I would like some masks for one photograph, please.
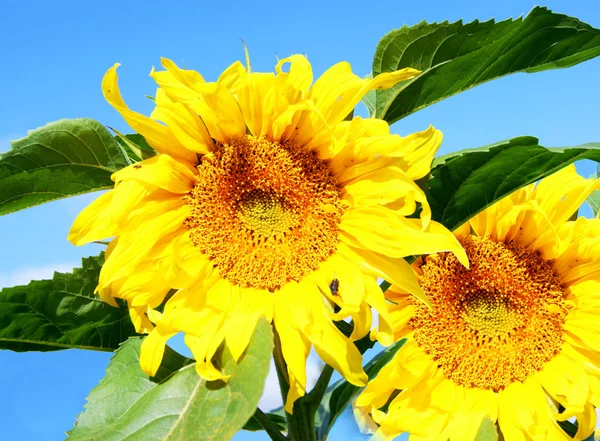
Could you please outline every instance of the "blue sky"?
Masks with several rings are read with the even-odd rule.
[[[151,102],[143,97],[154,93],[155,86],[148,76],[151,66],[158,66],[163,55],[198,70],[211,81],[234,60],[244,58],[240,38],[248,44],[254,71],[272,70],[276,59],[295,53],[307,54],[317,75],[337,61],[348,60],[360,76],[369,73],[376,42],[389,30],[426,19],[430,21],[506,18],[527,13],[535,4],[526,0],[480,1],[452,1],[442,0],[357,2],[353,1],[255,2],[149,1],[3,1],[0,53],[4,68],[0,69],[0,84],[4,84],[0,101],[0,151],[8,150],[8,140],[24,136],[27,130],[61,118],[91,117],[120,130],[129,130],[119,116],[103,99],[99,85],[104,72],[115,62],[120,62],[121,89],[130,107],[149,114]],[[600,140],[598,118],[600,58],[569,69],[529,75],[518,74],[489,83],[446,100],[394,124],[393,130],[401,135],[426,128],[430,123],[445,132],[441,153],[484,145],[519,135],[534,135],[546,146],[567,146]],[[86,393],[101,380],[110,354],[71,350],[46,354],[0,351],[0,441],[61,441],[85,402]],[[63,271],[77,265],[81,257],[98,253],[98,246],[74,247],[66,241],[67,230],[78,212],[96,196],[88,195],[45,205],[0,218],[0,286],[8,286],[51,275],[54,267]],[[594,0],[549,0],[545,5],[600,28],[600,3]],[[367,439],[359,434],[348,414],[336,425],[330,441]],[[262,434],[238,434],[235,441],[267,440]],[[584,175],[593,172],[591,163],[579,167]]]

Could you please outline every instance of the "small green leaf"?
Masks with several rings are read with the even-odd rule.
[[[0,215],[6,214],[54,200],[105,189],[112,188],[114,183],[110,180],[112,173],[128,165],[129,161],[121,148],[104,126],[94,120],[84,118],[69,120],[61,120],[31,131],[26,137],[12,142],[12,150],[0,155]]]
[[[595,190],[587,199],[586,201],[590,207],[592,211],[594,218],[600,218],[600,190]],[[597,167],[596,173],[591,177],[595,179],[600,179],[600,164]]]
[[[147,142],[143,136],[139,134],[129,134],[123,135],[115,129],[108,127],[116,133],[115,138],[116,140],[121,146],[126,153],[129,159],[133,162],[138,162],[136,161],[147,159],[156,155],[157,153]]]
[[[375,76],[383,72],[389,72],[408,67],[412,67],[422,72],[418,77],[401,83],[389,90],[376,92],[375,116],[392,123],[424,107],[485,82],[516,72],[532,73],[550,69],[569,67],[600,55],[600,31],[574,18],[555,13],[545,8],[536,7],[524,18],[502,21],[497,23],[493,20],[464,24],[460,21],[453,23],[431,23],[422,22],[412,27],[404,26],[385,35],[378,44],[374,58],[372,71]]]
[[[285,417],[281,415],[273,413],[267,413],[266,415],[280,431],[284,432],[287,431],[287,422]],[[248,422],[244,425],[243,430],[250,431],[260,431],[264,430],[256,418],[253,415]]]
[[[590,195],[586,201],[592,210],[592,211],[594,218],[598,218],[599,217],[600,209],[600,191],[596,190]]]
[[[327,391],[324,395],[317,413],[316,420],[317,440],[321,441],[327,439],[327,435],[342,412],[347,408],[360,392],[362,388],[352,385],[343,379],[328,387]],[[404,344],[405,340],[400,340],[391,346],[387,347],[363,367],[370,381],[376,377],[380,370],[389,362],[390,362],[396,353]]]
[[[86,349],[102,351],[112,351],[119,347],[119,344],[135,333],[126,307],[115,308],[105,303],[94,293],[104,258],[102,253],[99,257],[83,258],[82,267],[74,269],[72,273],[55,273],[52,280],[32,281],[29,285],[5,288],[0,291],[0,349],[7,349],[15,351],[49,351],[72,348]]]
[[[74,427],[68,434],[69,441],[121,441],[128,440],[160,441],[183,440],[206,441],[227,441],[242,428],[254,413],[264,387],[273,348],[273,335],[271,327],[265,320],[260,320],[249,345],[241,359],[236,364],[226,348],[223,353],[222,364],[225,373],[231,376],[226,383],[221,381],[207,382],[199,377],[194,368],[194,364],[187,365],[157,384],[151,381],[139,368],[140,338],[130,340],[122,346],[112,359],[107,370],[107,375],[89,395],[85,411],[79,415]]]
[[[490,146],[461,151],[437,159],[434,164],[426,192],[432,211],[433,219],[443,224],[450,230],[454,230],[475,215],[504,197],[522,187],[535,182],[578,160],[586,159],[600,161],[600,143],[592,143],[570,148],[546,148],[539,145],[537,139],[532,137],[519,137]]]
[[[375,90],[371,90],[363,97],[362,101],[366,108],[370,117],[374,117],[376,111],[377,99],[377,95]]]
[[[487,418],[483,418],[480,428],[474,441],[498,441],[499,437],[497,427],[495,423]]]

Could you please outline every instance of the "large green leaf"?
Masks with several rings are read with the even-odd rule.
[[[154,383],[139,368],[140,338],[131,339],[120,348],[110,362],[106,376],[89,395],[86,409],[78,418],[74,427],[68,434],[70,441],[118,441],[129,440],[160,441],[183,440],[206,441],[226,441],[242,428],[254,413],[262,392],[269,368],[269,363],[273,347],[273,334],[270,325],[263,319],[258,324],[247,350],[236,365],[226,349],[223,353],[222,363],[225,373],[231,376],[227,382],[206,382],[199,377],[192,364],[184,367],[158,384]]]
[[[61,120],[31,131],[26,137],[12,142],[12,150],[0,155],[0,215],[6,214],[53,200],[105,189],[112,188],[111,174],[130,163],[123,150],[110,134],[104,126],[94,120],[83,118],[70,120]]]
[[[102,351],[112,351],[130,336],[135,334],[127,309],[112,307],[101,300],[94,292],[98,282],[98,276],[104,259],[101,255],[83,259],[82,268],[74,269],[72,273],[55,273],[52,280],[31,281],[30,285],[5,288],[0,291],[0,349],[7,349],[15,351],[48,351],[71,348],[88,349]]]
[[[545,177],[578,160],[586,159],[600,161],[600,143],[592,143],[570,148],[546,148],[539,145],[537,139],[532,137],[520,137],[489,146],[461,151],[437,159],[434,163],[426,192],[432,211],[433,219],[443,224],[452,231],[489,206],[518,189]]]
[[[362,388],[353,385],[342,379],[329,387],[324,395],[320,406],[317,412],[316,427],[318,440],[325,440],[334,423],[337,419],[356,397]],[[380,370],[393,358],[396,353],[404,344],[405,340],[400,340],[378,354],[369,362],[363,367],[370,381],[376,377]]]
[[[462,21],[451,23],[429,23],[423,22],[411,27],[405,26],[389,33],[382,38],[376,49],[373,65],[373,75],[408,67],[412,67],[423,72],[415,78],[405,81],[389,90],[375,92],[376,104],[372,105],[373,95],[369,96],[367,105],[375,108],[375,116],[392,123],[424,107],[485,82],[516,72],[531,73],[551,69],[568,67],[600,55],[600,31],[574,18],[553,13],[545,8],[535,7],[527,17],[495,23],[493,19],[484,23],[477,21],[463,25]]]

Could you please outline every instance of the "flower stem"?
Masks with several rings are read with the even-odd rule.
[[[308,395],[308,398],[312,404],[316,412],[326,391],[332,376],[334,369],[326,364],[318,379],[316,384]]]
[[[288,423],[288,433],[291,441],[316,441],[316,434],[314,418],[315,414],[310,405],[301,398],[294,403],[294,411],[293,415],[286,412],[286,415]]]

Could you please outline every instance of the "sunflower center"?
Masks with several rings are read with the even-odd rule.
[[[497,292],[477,291],[466,300],[462,306],[463,310],[461,317],[466,324],[473,330],[491,337],[497,337],[504,336],[514,329],[523,324],[523,318],[516,307],[510,304],[510,302]]]
[[[409,324],[414,330],[415,339],[436,361],[446,376],[459,385],[499,391],[514,381],[522,381],[540,369],[559,352],[562,342],[562,325],[567,312],[565,293],[549,262],[544,260],[536,253],[513,244],[498,243],[486,238],[471,236],[462,242],[471,263],[471,269],[464,268],[450,253],[429,256],[421,268],[420,282],[432,303],[431,309],[415,301],[415,313]]]
[[[285,233],[298,224],[298,218],[288,205],[285,200],[273,193],[269,193],[262,190],[253,190],[241,201],[238,212],[244,226],[255,234],[267,237]]]
[[[338,187],[326,164],[309,151],[290,145],[272,142],[246,135],[225,145],[218,145],[216,150],[201,157],[195,186],[186,199],[191,209],[186,225],[191,231],[191,240],[210,258],[221,275],[236,285],[274,291],[291,280],[299,280],[313,270],[336,249],[342,207]]]

